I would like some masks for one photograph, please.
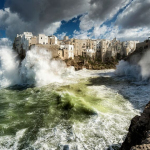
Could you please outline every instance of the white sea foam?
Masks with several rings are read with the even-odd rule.
[[[68,129],[67,121],[62,118],[61,123],[53,127],[53,126],[40,128],[35,141],[30,142],[29,147],[40,150],[45,149],[45,150],[52,149],[58,149],[63,150],[65,146],[72,150],[78,150],[76,149],[84,150],[88,149],[103,150],[108,148],[114,149],[113,144],[119,145],[117,144],[123,142],[123,138],[127,134],[127,130],[130,123],[131,118],[138,114],[139,114],[139,110],[143,110],[143,108],[150,99],[150,95],[149,91],[150,87],[149,85],[143,86],[145,85],[139,85],[139,86],[125,82],[121,80],[119,85],[118,83],[110,85],[98,85],[88,86],[89,92],[88,94],[93,95],[101,99],[100,104],[104,107],[108,108],[108,112],[103,112],[99,111],[97,115],[86,118],[81,122],[77,122],[79,121],[74,122],[72,126],[68,123],[69,127]],[[20,131],[14,136],[8,136],[0,137],[2,144],[0,144],[0,149],[15,149],[19,145],[18,140],[19,142],[20,137],[18,133],[21,133],[21,138],[25,132]],[[113,71],[109,73],[108,71],[95,71],[83,70],[78,72],[78,76],[82,77],[89,76],[93,77],[98,76],[107,77],[111,75]],[[128,97],[127,100],[124,96]],[[6,143],[5,145],[2,143]],[[113,79],[116,80],[116,78]]]
[[[119,95],[117,90],[112,90],[112,89],[105,86],[92,86],[88,88],[91,90],[91,94],[93,94],[97,97],[101,98],[103,100],[102,105],[112,108],[112,111],[110,108],[110,112],[106,112],[104,113],[99,111],[98,115],[90,117],[89,119],[86,119],[82,122],[74,122],[73,126],[72,127],[68,129],[68,126],[64,125],[64,123],[62,119],[62,123],[53,128],[43,128],[39,131],[37,140],[30,146],[36,149],[42,150],[43,148],[47,150],[50,149],[54,149],[59,148],[57,149],[63,150],[65,145],[69,147],[69,149],[74,150],[79,150],[77,149],[84,150],[88,149],[103,150],[109,148],[107,147],[114,149],[112,148],[115,144],[119,147],[118,143],[122,144],[125,134],[127,134],[127,129],[130,123],[130,119],[137,114],[139,114],[139,111],[135,110],[131,103],[126,100],[120,94]],[[138,102],[141,99],[137,99]]]

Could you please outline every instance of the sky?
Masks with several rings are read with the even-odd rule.
[[[150,36],[150,0],[39,0],[0,0],[0,44],[1,44],[8,40],[13,41],[17,34],[21,34],[24,32],[31,32],[35,35],[42,33],[48,35],[56,35],[61,40],[66,34],[70,38],[74,38],[85,39],[89,38],[94,39],[109,39],[111,40],[116,37],[118,40],[125,41],[134,40],[143,41]]]

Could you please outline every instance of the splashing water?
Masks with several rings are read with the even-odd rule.
[[[145,80],[149,78],[150,78],[150,51],[148,51],[148,52],[144,54],[143,58],[139,61],[139,65],[141,66],[141,73],[143,80]]]
[[[31,85],[40,86],[47,85],[54,82],[61,83],[65,81],[65,77],[69,75],[74,74],[74,69],[73,67],[67,68],[66,64],[63,61],[59,60],[53,60],[50,52],[47,51],[43,49],[33,49],[27,52],[25,58],[22,62],[20,67],[19,64],[19,60],[17,60],[17,54],[7,47],[3,47],[0,51],[0,78],[1,82],[0,83],[0,87],[7,87],[18,84],[27,84]]]
[[[129,62],[122,60],[119,62],[119,66],[118,64],[117,67],[116,72],[115,70],[116,75],[121,76],[125,76],[129,77],[129,79],[140,81],[145,81],[149,80],[150,76],[150,51],[148,50],[136,64],[130,64]],[[136,55],[134,58],[135,60]]]
[[[20,76],[21,74],[24,83],[33,84],[34,84],[37,86],[47,85],[47,84],[56,82],[61,83],[64,81],[65,76],[72,72],[72,73],[74,72],[73,68],[67,68],[65,63],[63,61],[59,60],[53,60],[50,52],[45,51],[47,50],[41,49],[40,50],[35,48],[30,51],[28,51],[26,57],[23,61],[21,65],[20,72]]]
[[[131,65],[129,62],[122,60],[119,62],[119,66],[118,64],[115,72],[117,76],[126,76],[130,79],[135,79],[140,80],[141,78],[141,72],[140,74],[141,70],[141,67],[138,65]]]
[[[7,47],[1,47],[0,50],[0,87],[7,87],[15,84],[19,84],[20,83],[19,72],[19,68],[18,70],[19,64],[19,60],[18,62],[16,58],[17,56],[18,55],[9,48]]]

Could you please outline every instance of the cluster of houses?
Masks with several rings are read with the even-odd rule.
[[[56,47],[55,50],[55,55],[59,55],[57,56],[64,60],[70,58],[74,59],[75,56],[81,56],[85,57],[90,56],[88,57],[98,58],[103,62],[104,62],[106,58],[116,57],[118,55],[122,56],[126,56],[135,51],[136,47],[139,43],[139,41],[130,41],[122,42],[118,40],[115,38],[112,40],[100,39],[102,40],[88,39],[77,39],[73,38],[69,39],[68,35],[64,37],[63,40],[59,40],[56,36],[52,35],[53,36],[47,36],[43,34],[39,34],[38,36],[34,36],[31,32],[24,32],[23,34],[19,35],[17,33],[17,37],[15,38],[13,46],[16,51],[20,54],[25,55],[27,51],[31,49],[32,47],[36,46],[48,49],[52,49],[52,47]]]

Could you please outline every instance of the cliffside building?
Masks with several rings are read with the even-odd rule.
[[[43,34],[39,34],[38,36],[33,36],[32,32],[24,32],[23,34],[19,35],[17,33],[17,36],[14,41],[14,48],[20,55],[24,55],[25,57],[26,52],[30,49],[32,45],[44,45],[41,47],[45,47],[46,50],[51,45],[57,45],[57,47],[59,47],[57,52],[59,57],[62,59],[67,59],[72,58],[73,60],[75,56],[79,56],[97,58],[101,60],[103,62],[107,59],[112,57],[114,58],[118,58],[122,56],[126,56],[133,52],[136,48],[136,45],[138,49],[139,48],[150,47],[150,43],[149,40],[142,43],[140,43],[137,41],[131,41],[121,42],[115,38],[113,40],[101,39],[97,40],[89,39],[79,39],[71,38],[70,40],[68,36],[64,36],[63,40],[58,40],[56,36],[52,35],[51,36],[47,36]]]
[[[37,37],[37,44],[48,44],[48,36],[46,36],[43,34],[39,34]]]
[[[141,51],[146,49],[150,49],[150,36],[148,39],[143,42],[141,42],[136,44],[137,50],[141,50]]]

